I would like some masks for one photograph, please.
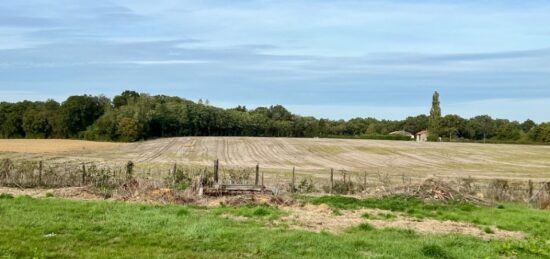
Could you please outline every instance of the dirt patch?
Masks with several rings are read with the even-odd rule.
[[[281,223],[287,223],[292,228],[310,230],[316,232],[326,231],[334,233],[341,233],[346,229],[358,225],[365,220],[360,217],[365,211],[343,211],[341,216],[336,215],[327,204],[315,205],[307,204],[303,206],[295,206],[283,208],[285,211],[289,212],[289,215],[282,218]]]
[[[394,220],[367,220],[367,222],[377,228],[388,228],[409,229],[420,233],[429,234],[459,234],[475,236],[485,240],[500,239],[524,239],[527,235],[521,232],[501,230],[491,226],[492,234],[487,233],[479,227],[473,224],[450,221],[442,221],[431,219],[418,220],[413,218],[398,216],[398,218]]]
[[[208,207],[217,207],[221,205],[235,206],[252,205],[260,205],[265,204],[273,206],[290,206],[295,204],[295,200],[279,196],[268,195],[262,194],[257,195],[242,195],[232,196],[212,197],[208,197],[204,198],[199,201],[200,205],[204,205]]]
[[[241,222],[249,220],[249,218],[243,216],[239,216],[226,213],[225,213],[220,216],[223,218],[230,219],[232,220]]]
[[[466,223],[449,221],[442,221],[430,219],[420,220],[400,215],[394,214],[390,211],[374,209],[364,209],[352,211],[345,210],[336,212],[332,211],[327,205],[323,204],[317,206],[308,204],[302,207],[296,206],[282,208],[288,211],[290,215],[282,218],[280,223],[287,223],[292,228],[308,230],[316,232],[326,231],[338,234],[352,227],[357,226],[362,223],[367,223],[379,229],[388,228],[408,229],[413,230],[419,233],[430,234],[461,234],[475,236],[485,240],[498,239],[522,239],[526,237],[526,233],[501,230],[494,227],[491,228],[494,233],[488,234],[478,226]],[[386,220],[361,218],[366,213],[373,215],[388,214],[395,215],[395,218]]]

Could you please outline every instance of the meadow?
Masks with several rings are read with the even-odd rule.
[[[379,228],[369,223],[374,214],[363,214],[362,222],[336,233],[326,230],[316,231],[295,227],[291,221],[285,221],[292,213],[282,207],[267,205],[218,206],[214,207],[128,203],[123,202],[66,200],[53,197],[33,198],[26,196],[15,197],[5,194],[0,196],[0,258],[68,258],[81,257],[104,258],[183,258],[259,258],[466,258],[548,258],[550,254],[550,233],[544,229],[550,222],[550,214],[546,211],[532,209],[524,205],[506,203],[496,207],[486,207],[455,203],[429,203],[418,200],[389,198],[374,200],[361,200],[337,196],[327,197],[298,197],[300,203],[296,207],[328,203],[330,216],[338,220],[345,217],[345,213],[367,207],[384,209],[387,215],[397,215],[401,212],[415,216],[419,222],[432,218],[460,222],[469,222],[484,230],[489,238],[498,228],[524,232],[526,237],[522,239],[494,239],[454,233],[426,234],[411,229],[389,228]],[[396,216],[383,216],[383,220],[392,221]]]

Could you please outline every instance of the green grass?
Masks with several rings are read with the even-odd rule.
[[[285,225],[273,226],[273,222],[280,219],[285,213],[277,208],[266,206],[223,207],[208,209],[203,207],[168,205],[148,205],[117,202],[64,200],[53,197],[38,199],[27,197],[11,197],[4,195],[0,202],[0,258],[69,258],[82,257],[105,258],[240,258],[244,257],[263,258],[353,258],[368,257],[391,258],[497,258],[503,256],[517,256],[523,258],[538,258],[546,252],[543,241],[532,240],[528,242],[510,241],[483,241],[475,237],[460,235],[422,235],[409,230],[390,229],[378,230],[367,224],[363,224],[337,235],[325,232],[317,233],[291,229]],[[234,214],[251,220],[239,221],[224,218],[223,214]],[[520,208],[507,204],[501,212]],[[348,201],[342,210],[352,206]],[[484,209],[473,208],[469,213]],[[520,216],[512,213],[509,217]],[[407,210],[398,206],[403,211]],[[499,216],[493,215],[498,220]]]

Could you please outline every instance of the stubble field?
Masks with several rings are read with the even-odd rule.
[[[324,139],[229,137],[182,137],[153,140],[133,143],[113,143],[72,140],[0,140],[0,158],[43,160],[53,162],[86,162],[123,163],[131,160],[139,166],[158,167],[167,167],[175,163],[190,166],[209,166],[218,158],[222,167],[245,168],[253,168],[258,162],[264,170],[289,172],[294,166],[301,174],[327,175],[330,169],[356,172],[385,173],[415,177],[437,176],[442,177],[474,177],[488,179],[496,178],[550,180],[550,146],[478,144],[462,143],[423,143],[395,141]]]

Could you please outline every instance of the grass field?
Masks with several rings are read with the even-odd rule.
[[[462,204],[430,204],[417,200],[389,198],[380,200],[360,200],[338,197],[302,198],[312,203],[328,203],[334,210],[332,217],[338,218],[344,211],[366,207],[383,209],[398,212],[406,208],[415,210],[406,212],[416,216],[418,221],[430,218],[445,218],[455,221],[474,221],[490,235],[493,230],[499,228],[525,232],[527,237],[521,240],[483,240],[478,237],[458,234],[424,234],[411,230],[392,228],[374,228],[365,217],[365,222],[337,234],[326,231],[316,232],[291,228],[291,224],[279,224],[288,212],[278,208],[264,205],[213,208],[170,205],[152,205],[99,201],[79,201],[48,198],[13,197],[0,194],[0,258],[73,258],[77,257],[108,258],[239,258],[247,257],[284,258],[464,258],[544,258],[550,256],[550,232],[543,229],[550,223],[549,212],[535,210],[519,204],[504,204],[497,208],[481,207]]]
[[[550,146],[447,143],[422,143],[399,141],[328,139],[227,137],[183,137],[162,139],[126,144],[120,144],[71,140],[0,140],[0,158],[13,158],[42,159],[61,162],[68,161],[101,161],[122,163],[131,160],[138,165],[168,166],[174,163],[193,166],[211,166],[214,159],[219,159],[222,166],[235,167],[252,167],[259,163],[263,169],[290,171],[294,165],[300,173],[327,174],[329,169],[390,173],[399,175],[404,174],[421,178],[432,175],[458,177],[496,178],[550,180]]]

